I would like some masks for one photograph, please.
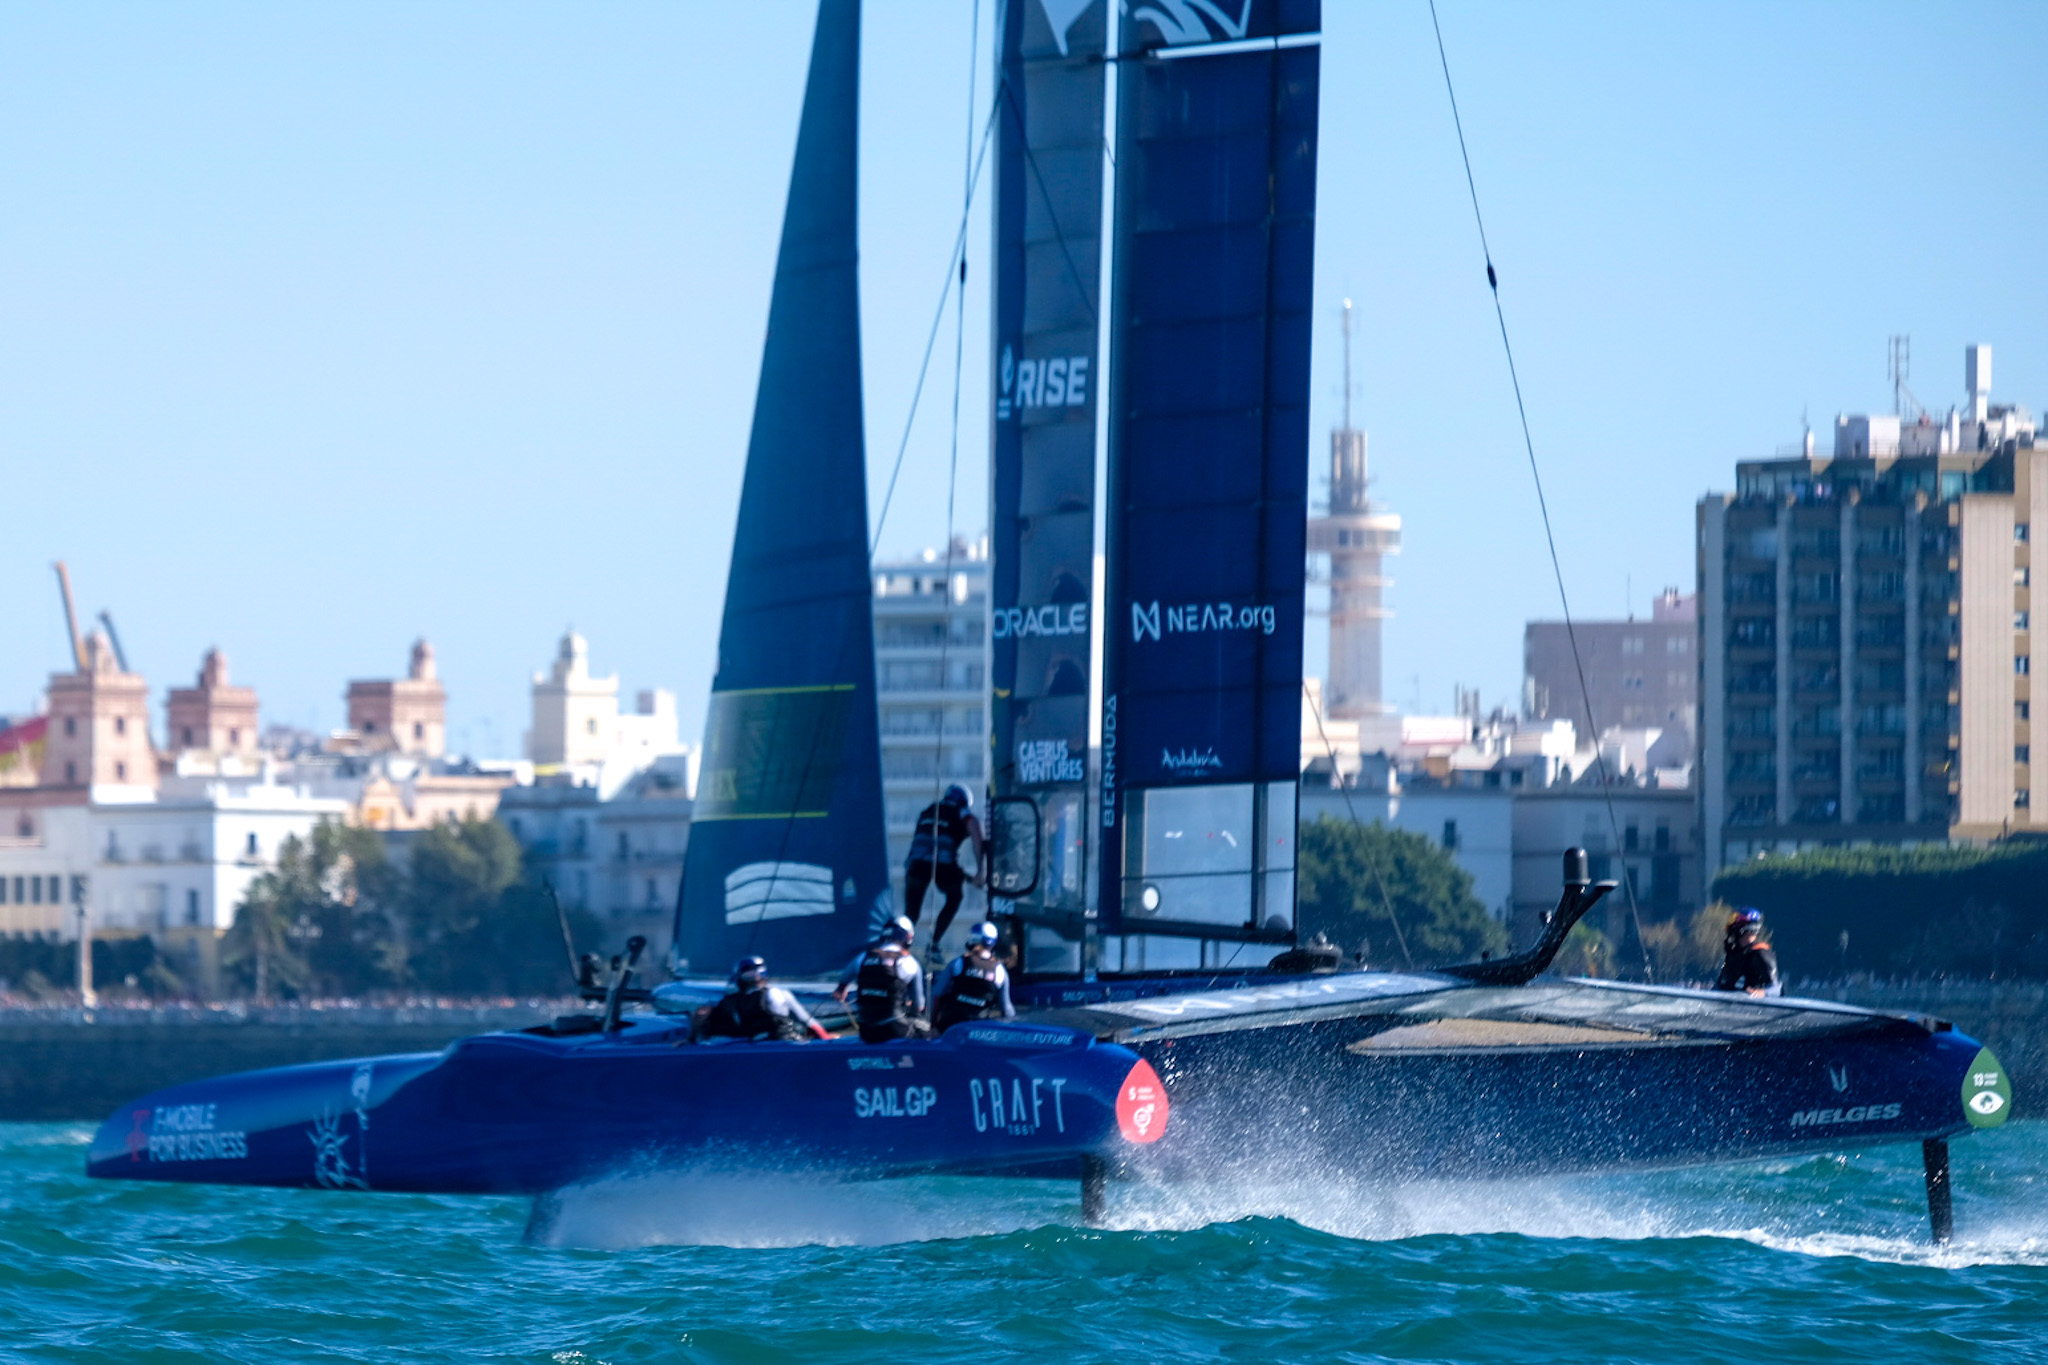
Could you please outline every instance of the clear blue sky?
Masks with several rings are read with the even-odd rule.
[[[0,5],[0,712],[23,712],[67,655],[49,560],[68,558],[85,612],[108,607],[159,698],[218,643],[276,722],[335,727],[347,678],[392,675],[419,633],[438,646],[460,748],[515,753],[527,718],[526,680],[572,621],[627,687],[673,687],[694,738],[707,687],[811,20],[809,3],[701,3]],[[1995,398],[2048,407],[2048,282],[2040,78],[2048,6],[1530,5],[1439,2],[1575,609],[1609,616],[1693,575],[1692,502],[1814,420],[1823,444],[1837,410],[1888,410],[1885,337],[1911,333],[1917,395],[1938,410],[1960,396],[1963,346],[1995,345]],[[1424,3],[1326,0],[1315,463],[1338,404],[1336,304],[1348,292],[1361,305],[1357,373],[1380,496],[1407,519],[1387,652],[1390,696],[1441,710],[1458,682],[1504,702],[1518,689],[1521,623],[1557,612]],[[863,254],[870,467],[878,487],[893,456],[960,208],[971,4],[870,0],[865,51]],[[907,552],[943,538],[951,323],[882,545]],[[961,442],[960,529],[984,523],[986,222],[976,215]]]

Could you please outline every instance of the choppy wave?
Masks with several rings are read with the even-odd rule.
[[[2048,1125],[2022,1123],[1956,1144],[1958,1242],[1928,1247],[1916,1149],[1653,1174],[1386,1187],[1363,1173],[1330,1172],[1323,1179],[1115,1189],[1108,1229],[1083,1228],[1071,1183],[947,1178],[868,1184],[761,1178],[624,1177],[565,1193],[532,1240],[527,1201],[131,1185],[82,1178],[84,1128],[0,1125],[0,1359],[276,1361],[608,1361],[1203,1360],[1714,1361],[1753,1359],[1873,1362],[2037,1358],[2048,1265]]]

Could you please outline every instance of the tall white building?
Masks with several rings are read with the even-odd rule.
[[[954,782],[973,793],[978,810],[988,787],[988,741],[986,697],[989,551],[986,537],[973,541],[956,537],[951,555],[928,549],[914,559],[874,564],[874,618],[882,774],[892,876],[900,900],[903,868],[918,813]]]
[[[1352,304],[1345,300],[1344,325],[1346,384],[1342,426],[1331,434],[1331,467],[1328,515],[1309,521],[1309,554],[1326,558],[1329,568],[1329,675],[1324,687],[1326,718],[1348,721],[1392,714],[1383,696],[1382,625],[1390,614],[1385,605],[1385,558],[1400,552],[1401,518],[1373,504],[1369,495],[1366,433],[1351,426],[1349,356]]]
[[[532,724],[527,736],[528,758],[542,771],[591,765],[637,771],[661,757],[688,752],[691,748],[680,741],[675,694],[658,688],[638,692],[634,712],[621,712],[618,675],[594,677],[589,670],[589,648],[586,639],[572,630],[563,635],[549,672],[532,675]]]

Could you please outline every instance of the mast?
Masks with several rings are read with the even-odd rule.
[[[886,863],[875,692],[857,267],[857,139],[860,7],[858,0],[821,0],[781,239],[730,569],[699,786],[678,905],[671,968],[721,974],[739,954],[764,954],[779,975],[834,971],[870,929],[892,912]]]

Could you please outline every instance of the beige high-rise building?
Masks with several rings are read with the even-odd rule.
[[[205,655],[194,687],[170,689],[167,701],[168,749],[173,755],[192,750],[254,758],[258,751],[258,701],[255,689],[230,684],[226,657],[217,649],[210,649]]]
[[[138,786],[154,788],[158,781],[158,765],[148,726],[148,686],[143,676],[121,670],[109,638],[98,630],[84,641],[81,670],[51,675],[48,690],[48,725],[41,769],[42,787]]]
[[[618,676],[595,677],[590,673],[588,641],[572,630],[564,634],[549,673],[532,675],[532,723],[526,739],[527,757],[541,769],[625,761],[637,767],[688,748],[680,743],[674,693],[657,688],[638,691],[633,712],[621,711]]]
[[[1736,493],[1711,495],[1698,505],[1698,587],[1702,704],[1699,777],[1704,854],[1710,870],[1761,852],[1827,844],[1987,838],[2048,825],[2048,784],[2037,784],[2031,757],[2031,712],[2048,702],[2048,682],[2032,667],[2031,620],[2048,608],[2030,571],[2033,532],[2048,527],[2048,448],[2036,448],[2034,421],[2024,408],[1989,404],[1989,347],[1972,347],[1967,361],[1969,404],[1940,420],[1924,415],[1839,417],[1832,457],[1815,456],[1810,434],[1800,455],[1738,463]]]
[[[346,694],[349,727],[364,750],[392,750],[407,754],[438,758],[446,752],[446,691],[438,680],[433,648],[423,638],[413,645],[407,678],[396,680],[351,681]]]

